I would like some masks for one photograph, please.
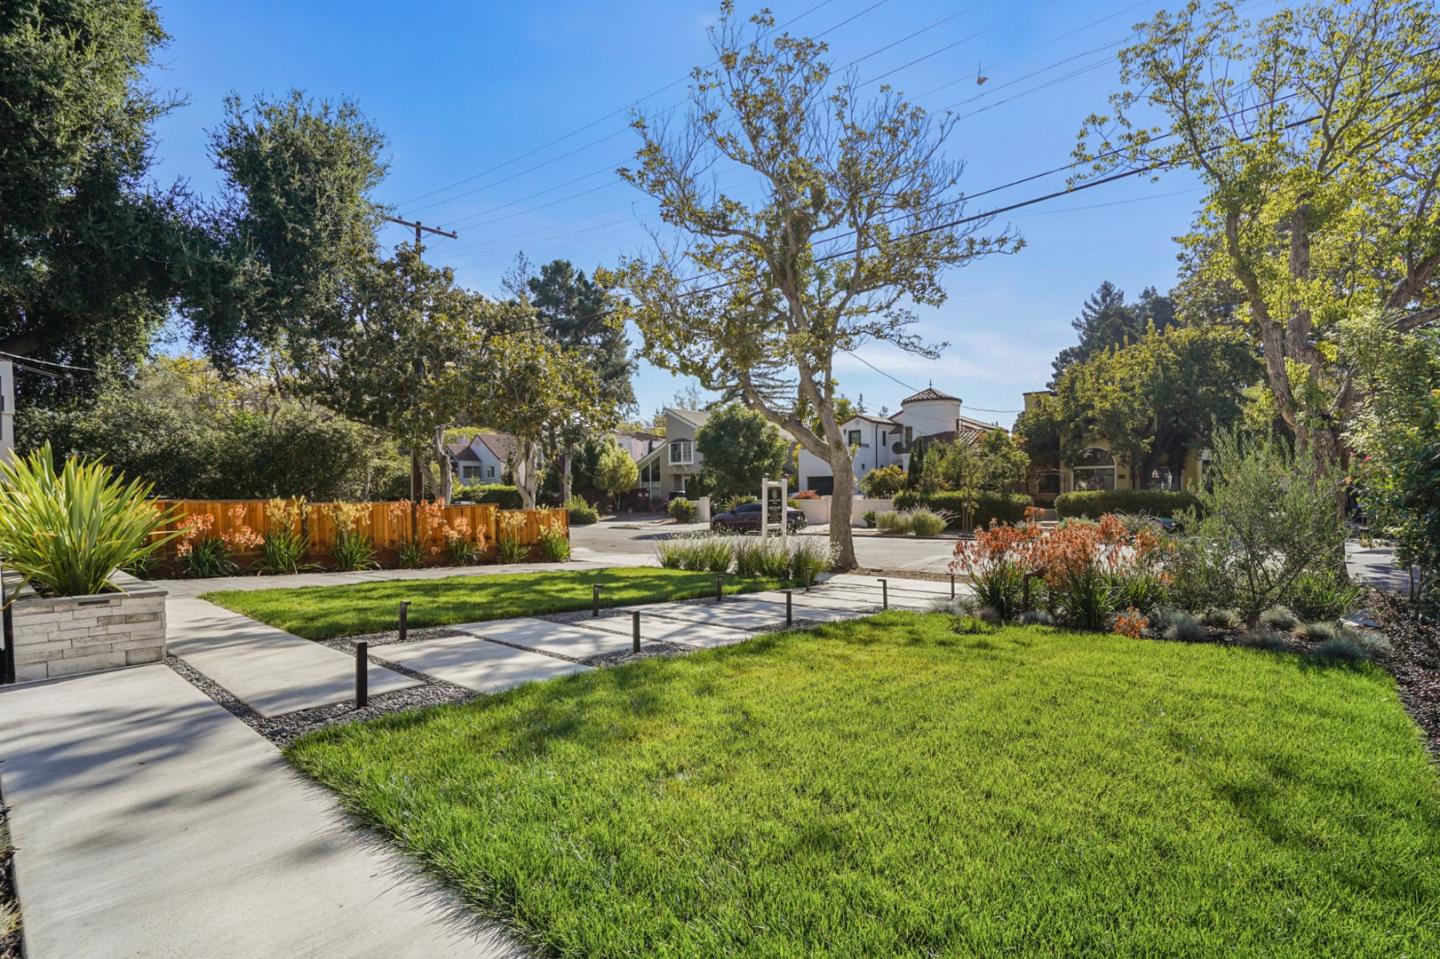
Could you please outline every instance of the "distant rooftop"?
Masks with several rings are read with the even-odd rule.
[[[930,386],[901,401],[902,406],[912,403],[930,401],[942,401],[961,402],[960,398],[939,391]]]

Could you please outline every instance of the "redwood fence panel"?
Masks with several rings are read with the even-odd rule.
[[[468,539],[483,546],[483,560],[493,560],[497,557],[496,538],[502,527],[526,546],[537,544],[543,527],[554,529],[569,537],[568,511],[561,509],[501,510],[494,504],[455,504],[438,509],[423,502],[415,507],[415,522],[428,565],[444,565],[447,530],[465,530]],[[299,524],[309,539],[306,563],[330,564],[337,536],[336,507],[355,511],[354,527],[372,538],[380,565],[395,565],[401,547],[410,541],[412,518],[408,502],[371,502],[349,504],[307,503]],[[209,515],[213,522],[206,535],[232,540],[232,556],[243,569],[259,556],[260,548],[240,548],[234,544],[244,540],[246,529],[262,537],[271,527],[267,500],[224,499],[220,500],[155,500],[158,509],[176,511],[178,525],[191,516]],[[176,563],[178,538],[164,545],[156,558],[163,565]]]

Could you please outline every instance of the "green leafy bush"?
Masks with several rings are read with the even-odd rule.
[[[1161,517],[1174,517],[1187,510],[1195,510],[1199,505],[1196,495],[1187,492],[1154,490],[1094,490],[1062,493],[1055,499],[1055,508],[1059,517],[1080,517],[1094,519],[1109,513],[1147,515]]]
[[[693,523],[698,513],[698,504],[682,497],[678,497],[668,502],[667,511],[672,518],[678,523]]]
[[[862,520],[867,528],[875,528],[877,524],[877,511],[873,510],[866,510],[862,516]]]
[[[518,490],[514,485],[504,484],[475,484],[462,486],[457,491],[455,499],[478,503],[493,503],[501,509],[522,509],[522,500]]]
[[[877,498],[891,498],[903,490],[907,480],[907,472],[898,465],[891,465],[870,470],[862,477],[859,483],[860,490],[866,497]]]
[[[147,558],[179,533],[159,533],[176,518],[158,510],[148,499],[152,487],[139,481],[126,482],[106,464],[71,457],[57,474],[49,443],[26,456],[0,461],[0,549],[9,567],[20,572],[37,590],[61,596],[88,595],[112,590],[111,577],[117,569]]]
[[[357,571],[379,568],[375,559],[376,553],[372,537],[367,533],[351,530],[342,530],[338,535],[331,554],[339,571]]]
[[[1033,506],[1033,499],[1026,494],[985,492],[974,494],[950,491],[925,494],[907,490],[895,495],[894,506],[900,510],[923,506],[948,515],[950,526],[963,529],[963,518],[972,509],[971,522],[974,527],[985,527],[996,521],[1013,524],[1023,521],[1026,509]]]
[[[182,542],[177,552],[180,562],[183,575],[192,578],[205,578],[234,575],[239,571],[238,565],[234,562],[230,545],[221,537],[205,535],[188,542]]]
[[[578,496],[573,496],[565,503],[570,525],[589,525],[597,522],[599,518],[599,512],[594,506]]]
[[[407,541],[400,546],[397,552],[397,563],[400,568],[411,569],[417,569],[423,566],[425,557],[424,548],[420,543]]]
[[[1354,609],[1360,598],[1361,590],[1340,570],[1333,568],[1304,571],[1297,576],[1284,597],[1285,602],[1301,618],[1307,620],[1335,619]]]

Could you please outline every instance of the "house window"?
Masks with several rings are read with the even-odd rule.
[[[833,476],[807,476],[806,488],[812,490],[818,494],[822,495],[833,495],[833,488],[834,480]]]
[[[467,466],[461,467],[461,476],[462,482],[466,482],[479,479],[479,467]]]
[[[670,441],[669,448],[669,464],[674,465],[685,465],[693,463],[693,442],[688,439]]]
[[[486,477],[493,480],[495,477],[495,467],[492,465],[486,467]]]
[[[857,429],[847,431],[847,444],[852,447],[862,447],[862,431]]]
[[[1072,488],[1077,491],[1098,490],[1115,490],[1116,472],[1114,457],[1108,450],[1092,447],[1084,450],[1072,460]]]

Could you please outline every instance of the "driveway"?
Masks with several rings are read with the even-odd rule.
[[[660,540],[677,534],[703,532],[708,528],[700,524],[676,524],[668,520],[628,519],[619,518],[587,526],[572,526],[571,537],[577,555],[600,563],[608,559],[618,563],[632,564],[642,557],[654,558],[656,545]],[[859,564],[868,568],[945,573],[953,554],[955,539],[919,539],[912,537],[883,537],[870,530],[855,530],[855,546]],[[827,527],[811,527],[800,535],[827,536]]]

